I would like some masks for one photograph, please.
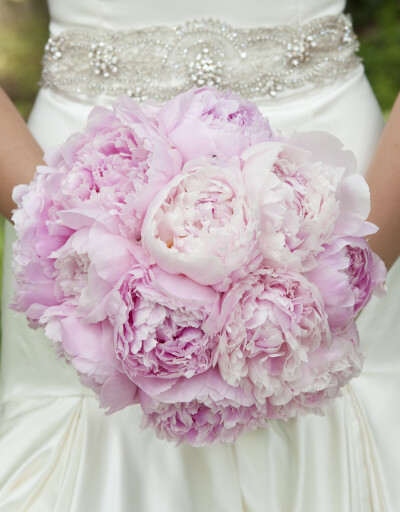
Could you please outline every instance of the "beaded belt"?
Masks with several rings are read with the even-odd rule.
[[[127,31],[92,30],[84,29],[67,31],[56,37],[50,36],[45,48],[41,85],[74,97],[95,96],[101,94],[116,96],[124,93],[141,100],[149,98],[164,101],[194,86],[214,85],[224,89],[229,88],[249,98],[268,96],[273,97],[284,89],[301,87],[307,83],[318,84],[330,82],[345,75],[360,63],[355,53],[359,46],[348,15],[322,17],[302,25],[277,26],[272,28],[237,29],[219,21],[210,19],[190,22],[174,28],[163,26]]]

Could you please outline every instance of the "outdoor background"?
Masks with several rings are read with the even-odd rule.
[[[28,117],[38,88],[37,84],[40,76],[40,63],[44,45],[47,38],[48,13],[45,0],[0,0],[0,84],[11,98],[25,119]],[[352,15],[355,29],[361,44],[360,54],[363,59],[367,74],[386,117],[400,88],[400,0],[348,0],[347,11]],[[0,216],[0,259],[2,250],[3,238],[2,220]]]

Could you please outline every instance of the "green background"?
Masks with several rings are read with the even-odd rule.
[[[27,119],[37,91],[40,72],[40,62],[47,37],[48,14],[45,0],[0,0],[0,84],[9,95],[23,116]],[[346,11],[352,15],[355,29],[361,43],[360,54],[363,59],[367,74],[386,117],[400,88],[400,0],[352,0],[347,2]],[[0,219],[0,259],[3,243],[3,233],[2,224]]]

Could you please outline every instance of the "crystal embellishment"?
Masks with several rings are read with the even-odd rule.
[[[90,64],[94,69],[94,73],[97,75],[101,75],[105,78],[111,77],[111,74],[118,72],[118,58],[116,54],[113,46],[109,44],[107,45],[102,41],[98,42],[94,41],[91,46],[91,50],[88,54],[90,60]]]
[[[234,28],[220,21],[211,19],[189,22],[175,28],[164,26],[125,31],[93,30],[85,29],[66,31],[58,36],[51,36],[45,47],[41,85],[73,97],[83,98],[102,94],[116,96],[124,93],[141,100],[152,98],[159,101],[164,101],[192,87],[217,86],[223,89],[229,88],[249,98],[274,97],[285,89],[294,89],[309,83],[317,85],[331,82],[344,75],[359,65],[359,58],[354,54],[358,49],[358,43],[348,15],[322,17],[303,25],[297,25],[243,29]]]
[[[205,45],[199,51],[193,60],[189,59],[187,65],[191,78],[193,81],[193,85],[200,87],[205,86],[218,86],[221,82],[221,77],[223,69],[222,60],[223,55],[221,55],[215,50],[210,51]],[[185,57],[188,56],[186,52]]]

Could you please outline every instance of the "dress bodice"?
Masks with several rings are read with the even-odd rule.
[[[49,0],[49,6],[52,32],[56,33],[62,30],[79,26],[114,29],[123,29],[159,25],[178,25],[190,19],[214,18],[223,20],[231,25],[239,27],[262,26],[270,26],[295,23],[303,23],[320,16],[340,13],[344,8],[345,0],[281,0],[277,9],[277,0],[203,0],[199,2],[193,2],[186,0],[173,0],[169,2],[162,0],[148,0],[144,1],[124,0],[62,0]]]

